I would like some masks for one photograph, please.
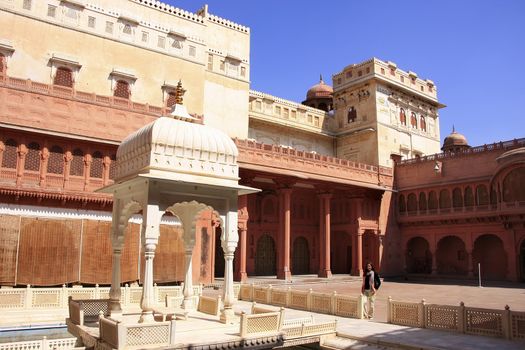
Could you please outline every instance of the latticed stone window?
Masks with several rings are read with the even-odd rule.
[[[73,74],[71,70],[67,68],[63,67],[58,67],[60,68],[57,68],[54,80],[54,85],[64,86],[72,88],[73,86]]]
[[[411,127],[413,128],[417,128],[417,121],[416,114],[412,112],[411,115]]]
[[[132,33],[132,28],[130,24],[125,24],[123,28],[123,33],[126,34],[131,35]]]
[[[84,174],[84,155],[83,151],[79,149],[75,149],[72,154],[72,158],[70,168],[70,175],[75,176],[83,176]]]
[[[23,9],[27,10],[31,10],[32,6],[32,0],[23,0]]]
[[[90,177],[93,178],[102,178],[103,176],[103,156],[101,152],[97,151],[95,152],[94,152],[92,156],[92,160],[90,170]]]
[[[130,92],[129,83],[123,80],[119,80],[116,82],[116,86],[114,92],[114,96],[117,97],[128,99],[130,98]]]
[[[92,16],[89,16],[88,19],[88,27],[93,28],[95,28],[96,24],[96,18]]]
[[[6,59],[5,55],[4,55],[0,53],[0,75],[5,74],[6,68]]]
[[[25,158],[24,168],[25,170],[34,171],[39,171],[40,169],[40,146],[37,142],[33,142],[28,145],[28,151]]]
[[[58,146],[55,145],[50,149],[47,167],[47,173],[56,174],[63,174],[64,168],[64,153],[62,148]]]
[[[47,14],[48,17],[53,17],[53,19],[56,15],[56,9],[57,7],[53,5],[48,5]]]
[[[116,174],[116,155],[112,154],[110,158],[111,161],[109,169],[109,179],[114,179]]]
[[[172,107],[176,102],[176,95],[175,91],[172,91],[168,92],[168,97],[166,102],[166,106],[168,107]]]
[[[5,142],[5,149],[3,153],[3,157],[1,165],[4,168],[8,168],[15,169],[17,165],[17,153],[18,145],[16,141],[12,139],[10,139]]]

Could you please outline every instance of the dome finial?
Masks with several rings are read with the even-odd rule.
[[[455,133],[455,127],[453,123],[452,128],[452,133]]]
[[[324,83],[323,78],[321,73],[320,76],[320,83]]]
[[[186,91],[187,90],[183,89],[181,80],[179,80],[175,90],[175,103],[178,104],[183,105],[183,96]]]

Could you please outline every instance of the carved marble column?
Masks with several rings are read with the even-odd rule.
[[[291,280],[290,259],[290,228],[291,218],[290,207],[292,188],[281,188],[279,191],[279,195],[281,198],[282,207],[280,215],[280,224],[282,235],[281,240],[282,238],[282,265],[277,272],[277,278],[287,280]]]
[[[233,303],[235,298],[234,296],[233,281],[233,262],[235,250],[239,239],[237,227],[238,223],[238,214],[237,210],[230,210],[226,216],[222,218],[225,228],[221,237],[221,245],[224,251],[225,267],[223,295],[223,305],[224,307],[221,311],[220,320],[224,323],[230,323],[234,321]],[[236,207],[236,199],[235,202]]]
[[[193,246],[187,246],[185,250],[185,276],[183,293],[184,297],[182,308],[187,309],[194,309],[193,294],[194,296],[192,279],[193,277],[192,258],[193,250]]]
[[[145,248],[144,256],[145,258],[144,273],[143,288],[143,292],[141,302],[142,313],[139,321],[140,323],[147,322],[154,322],[153,313],[153,309],[155,305],[154,291],[153,284],[153,261],[155,253],[156,245],[154,244],[146,244],[144,248]]]
[[[236,281],[244,282],[247,280],[246,263],[247,249],[246,244],[247,246],[247,231],[245,225],[247,224],[242,224],[244,225],[240,225],[238,232],[239,232],[239,243],[240,253],[239,260],[240,258],[239,265],[239,270],[236,277]]]
[[[142,237],[144,244],[144,258],[145,262],[144,267],[143,290],[141,302],[142,313],[138,322],[154,322],[153,309],[156,302],[154,294],[153,277],[153,260],[160,233],[159,228],[161,219],[158,205],[149,203],[143,209]]]
[[[120,302],[121,294],[121,252],[122,252],[120,248],[113,248],[112,271],[112,278],[111,287],[109,293],[110,300],[109,304],[109,308],[110,316],[114,319],[120,319],[122,315],[122,311]]]

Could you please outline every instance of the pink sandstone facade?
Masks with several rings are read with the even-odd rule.
[[[271,275],[288,280],[292,275],[313,274],[328,278],[333,274],[362,275],[364,262],[372,261],[383,275],[476,278],[478,262],[485,279],[525,281],[525,143],[523,139],[470,148],[464,139],[448,136],[452,147],[432,156],[422,145],[420,150],[389,150],[387,145],[372,145],[375,128],[365,125],[378,99],[380,113],[393,113],[399,120],[399,127],[439,142],[437,90],[431,80],[420,80],[414,72],[399,73],[394,63],[375,59],[348,67],[333,79],[338,91],[321,82],[309,90],[304,106],[274,100],[268,95],[252,93],[248,102],[248,60],[210,49],[205,72],[182,68],[181,75],[187,74],[194,100],[200,123],[216,122],[214,114],[196,101],[206,100],[207,91],[221,84],[246,97],[246,103],[239,103],[247,114],[249,101],[263,109],[277,101],[285,107],[278,110],[287,123],[243,115],[255,134],[276,131],[291,135],[305,133],[303,139],[313,138],[325,149],[342,149],[325,155],[299,147],[235,136],[239,153],[240,183],[263,191],[239,198],[239,242],[235,255],[234,275],[240,282],[253,275]],[[117,146],[127,135],[170,111],[172,100],[167,82],[162,86],[164,97],[155,106],[130,92],[137,76],[119,71],[111,91],[77,88],[71,68],[80,66],[61,58],[51,77],[37,80],[31,73],[10,75],[10,66],[28,57],[15,53],[18,47],[0,44],[0,284],[14,286],[30,285],[43,286],[70,284],[109,284],[111,280],[111,244],[109,238],[112,197],[93,191],[114,181]],[[219,223],[207,212],[198,223],[192,273],[195,282],[210,283],[224,272]],[[184,281],[184,250],[180,228],[166,215],[155,257],[154,278],[158,284]],[[129,222],[121,261],[123,282],[141,281],[144,263],[141,248],[141,215]],[[204,13],[191,15],[191,21],[226,27],[237,35],[250,35],[246,28]],[[400,85],[407,76],[406,85],[419,87],[421,100],[419,106],[397,91],[410,91]],[[356,138],[362,150],[378,161],[356,161],[357,151],[349,146]],[[286,129],[284,125],[304,113],[308,126]],[[358,86],[361,74],[376,87]],[[189,66],[200,45],[189,49]],[[167,38],[180,38],[182,34],[170,29]],[[213,59],[218,53],[226,57],[218,64]],[[104,11],[88,6],[78,11]],[[126,24],[129,18],[121,14],[118,20]],[[373,155],[375,146],[382,156]],[[200,42],[189,35],[184,39]],[[137,5],[143,1],[128,0]]]

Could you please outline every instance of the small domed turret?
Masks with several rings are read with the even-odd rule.
[[[445,152],[455,152],[462,151],[462,150],[470,148],[470,147],[465,136],[455,131],[454,125],[453,128],[452,133],[445,138],[441,149]]]
[[[321,74],[319,83],[313,86],[307,91],[306,100],[301,103],[311,107],[317,108],[329,112],[332,108],[332,102],[333,88],[329,85],[325,84]]]

